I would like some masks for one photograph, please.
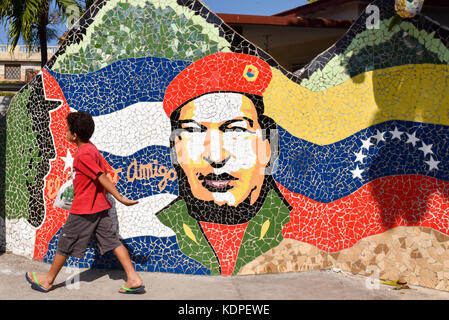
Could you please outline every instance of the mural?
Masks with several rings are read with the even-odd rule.
[[[406,279],[409,283],[449,290],[449,250],[448,214],[449,210],[449,69],[449,30],[418,13],[423,1],[377,0],[371,4],[380,8],[379,28],[367,28],[368,13],[363,14],[337,43],[312,61],[298,75],[288,72],[266,53],[237,34],[198,0],[99,0],[70,31],[65,42],[38,76],[16,96],[7,113],[5,192],[6,245],[12,252],[47,262],[52,262],[61,228],[69,212],[52,206],[58,190],[67,180],[76,150],[66,139],[66,115],[73,110],[87,111],[94,117],[96,128],[92,140],[103,156],[111,179],[122,194],[140,203],[129,208],[115,202],[110,212],[137,270],[208,275],[230,275],[295,271],[334,267],[370,276],[374,266],[382,279]],[[114,268],[120,266],[112,254],[101,255],[93,241],[83,259],[69,258],[67,263],[85,267]]]

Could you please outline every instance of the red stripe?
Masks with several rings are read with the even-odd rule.
[[[70,110],[58,84],[52,76],[43,68],[42,72],[45,95],[47,99],[61,100],[63,104],[54,111],[50,112],[50,128],[53,138],[57,159],[50,161],[50,171],[45,179],[44,195],[45,207],[45,220],[41,227],[36,232],[36,237],[34,255],[34,259],[42,260],[47,251],[49,242],[66,220],[69,213],[62,209],[53,207],[56,194],[60,186],[67,181],[63,174],[64,165],[64,161],[60,158],[66,155],[68,148],[72,155],[75,156],[75,146],[68,142],[66,136],[66,125],[65,118]]]
[[[291,218],[282,231],[285,238],[294,239],[314,245],[322,250],[333,252],[349,248],[363,238],[382,233],[392,228],[402,226],[419,226],[432,228],[445,234],[449,234],[449,183],[430,177],[413,175],[387,177],[378,179],[364,186],[349,196],[327,204],[318,202],[304,196],[291,192],[278,183],[279,189],[294,208],[291,213]]]
[[[45,219],[43,224],[36,232],[36,237],[34,255],[34,259],[42,260],[48,249],[48,244],[65,222],[68,216],[68,211],[58,208],[53,207],[56,194],[60,186],[67,181],[66,177],[68,173],[68,168],[64,173],[64,162],[62,158],[66,156],[68,148],[74,158],[76,150],[76,145],[68,142],[66,135],[67,126],[66,117],[70,110],[66,100],[56,80],[43,68],[43,82],[46,99],[61,100],[62,105],[55,110],[50,112],[50,128],[56,153],[56,159],[50,162],[50,170],[45,179],[44,193],[45,209]],[[111,167],[106,163],[107,172],[112,172]]]

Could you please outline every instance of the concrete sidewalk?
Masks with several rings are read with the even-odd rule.
[[[332,300],[404,300],[408,299],[419,300],[449,300],[449,292],[440,291],[411,285],[409,289],[393,290],[391,286],[379,285],[377,289],[366,285],[368,278],[343,272],[336,272],[331,270],[321,271],[310,271],[294,273],[228,277],[216,276],[201,276],[142,272],[138,273],[143,279],[147,289],[145,293],[138,295],[124,295],[117,292],[120,287],[124,282],[124,272],[120,270],[80,269],[72,273],[69,268],[64,267],[57,278],[54,289],[48,293],[41,293],[31,289],[24,276],[26,271],[46,272],[51,265],[11,254],[7,253],[0,255],[0,300],[115,300],[119,299],[148,300]],[[69,281],[72,277],[79,278],[78,282]]]

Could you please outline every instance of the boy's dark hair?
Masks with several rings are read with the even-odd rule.
[[[68,127],[71,132],[76,135],[80,138],[82,142],[88,142],[94,132],[95,126],[93,119],[91,115],[87,113],[82,111],[74,112],[68,114],[67,118]]]

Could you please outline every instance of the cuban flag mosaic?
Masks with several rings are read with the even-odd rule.
[[[351,248],[361,240],[398,227],[429,227],[448,236],[449,188],[449,68],[449,30],[418,14],[398,18],[398,1],[380,0],[372,2],[381,9],[379,29],[367,29],[365,12],[335,45],[312,61],[298,75],[288,72],[263,51],[238,35],[200,1],[144,0],[134,1],[97,1],[81,20],[78,29],[72,29],[61,48],[33,82],[19,93],[8,112],[8,133],[21,138],[22,150],[6,144],[11,155],[7,163],[6,217],[11,227],[21,230],[16,241],[26,245],[23,251],[36,259],[51,262],[55,253],[60,230],[69,213],[53,206],[58,189],[67,180],[77,148],[66,140],[66,115],[72,111],[85,111],[93,116],[96,128],[91,140],[101,152],[110,176],[120,193],[140,203],[127,208],[111,198],[117,228],[138,270],[195,274],[237,274],[248,264],[288,240],[310,244],[328,254]],[[231,155],[219,161],[221,152],[210,153],[211,172],[198,170],[205,200],[196,192],[191,166],[176,165],[172,135],[177,121],[181,121],[182,140],[191,158],[199,150],[213,149],[214,130],[207,128],[212,123],[226,124],[222,143]],[[254,168],[249,140],[264,144],[271,157],[264,165],[262,179],[250,178],[248,196],[239,184],[248,170]],[[70,258],[67,263],[88,267],[117,267],[118,263],[112,254],[101,256],[93,240],[83,259]],[[257,133],[269,127],[274,138],[268,140]],[[179,120],[187,115],[191,101],[196,107],[188,120]],[[227,110],[207,109],[210,105],[227,105]],[[258,110],[244,109],[246,99]],[[400,12],[404,15],[408,12],[403,5]],[[203,143],[211,138],[210,148]]]

